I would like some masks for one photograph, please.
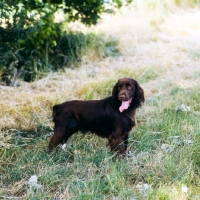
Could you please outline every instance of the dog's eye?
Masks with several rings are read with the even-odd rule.
[[[119,88],[122,88],[122,85],[119,85]]]
[[[129,90],[132,89],[132,86],[128,85],[130,86],[127,86],[128,91]]]

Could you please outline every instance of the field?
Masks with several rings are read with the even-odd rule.
[[[24,199],[39,200],[43,199],[102,200],[141,200],[145,199],[160,200],[200,200],[200,69],[200,10],[187,0],[181,5],[180,1],[163,1],[135,1],[129,8],[124,8],[116,15],[104,15],[97,26],[88,28],[78,23],[69,25],[74,29],[90,32],[101,33],[107,38],[111,36],[118,41],[118,48],[120,55],[101,58],[94,56],[94,52],[89,52],[84,56],[80,67],[73,69],[68,68],[63,72],[53,73],[42,79],[31,83],[22,82],[19,88],[0,86],[0,177],[0,199]],[[48,141],[53,132],[53,126],[51,114],[53,105],[72,99],[100,99],[110,95],[113,87],[117,80],[123,77],[131,77],[137,80],[144,89],[146,100],[144,105],[137,112],[138,127],[131,132],[129,149],[132,153],[132,156],[121,159],[117,157],[110,151],[106,140],[91,134],[84,135],[79,133],[70,138],[65,149],[60,148],[52,153],[47,152]],[[38,176],[37,184],[30,185],[29,178],[34,175]]]

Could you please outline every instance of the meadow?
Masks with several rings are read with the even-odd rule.
[[[61,72],[53,73],[42,79],[31,83],[21,82],[21,86],[17,88],[0,86],[0,199],[23,199],[32,200],[53,199],[58,200],[62,199],[83,200],[141,200],[145,199],[160,200],[196,200],[200,199],[200,71],[200,10],[197,6],[199,1],[157,0],[137,0],[127,8],[123,8],[115,15],[104,15],[96,27],[86,27],[77,22],[69,25],[72,29],[103,34],[105,38],[111,37],[116,39],[119,54],[106,57],[98,56],[92,51],[88,50],[83,57],[79,68],[67,68]],[[47,152],[48,141],[53,133],[52,112],[53,105],[72,99],[100,99],[111,95],[112,89],[117,80],[124,77],[131,77],[137,80],[144,90],[146,100],[144,105],[137,112],[138,127],[133,129],[130,135],[129,149],[133,154],[123,159],[117,157],[114,153],[110,152],[107,141],[93,134],[85,135],[78,133],[70,138],[65,148],[60,147],[52,153]],[[30,185],[29,179],[34,175],[38,176],[37,184]]]

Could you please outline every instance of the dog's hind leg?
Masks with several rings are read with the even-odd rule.
[[[80,131],[84,132],[84,128],[80,126],[79,122],[75,119],[71,119],[69,118],[65,121],[67,122],[59,123],[55,123],[54,134],[49,143],[49,150],[51,150],[56,147],[60,144],[64,142],[65,143],[66,143],[69,137],[79,130],[82,130]]]
[[[69,122],[67,127],[66,128],[66,133],[63,141],[66,143],[69,137],[75,133],[79,130],[82,131],[82,129],[79,123],[76,119],[69,119],[68,123]]]
[[[52,148],[55,148],[65,140],[66,136],[65,137],[66,131],[66,127],[64,126],[55,126],[54,130],[54,134],[50,140],[49,145],[49,147],[48,147],[50,151],[54,149]]]

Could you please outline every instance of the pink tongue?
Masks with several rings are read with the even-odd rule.
[[[128,108],[130,104],[132,99],[131,99],[127,101],[122,101],[122,103],[120,107],[119,106],[119,111],[122,112]]]

